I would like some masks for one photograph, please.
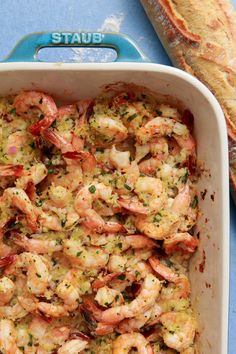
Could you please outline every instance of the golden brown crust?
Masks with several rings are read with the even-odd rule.
[[[173,63],[180,68],[194,75],[207,85],[217,98],[221,105],[224,111],[230,137],[236,142],[236,19],[235,12],[229,0],[210,0],[206,1],[186,0],[140,0],[145,9],[157,33],[168,53]]]
[[[187,0],[140,0],[145,9],[158,35],[172,60],[173,64],[195,76],[205,84],[213,93],[217,98],[223,110],[227,125],[231,149],[232,145],[236,144],[236,13],[230,1],[228,0],[209,0],[205,1]],[[230,177],[234,200],[236,201],[236,162],[230,152]]]

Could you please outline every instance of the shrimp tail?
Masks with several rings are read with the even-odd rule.
[[[15,262],[16,260],[16,258],[17,256],[13,254],[9,255],[0,259],[0,266],[1,268],[4,267],[8,266]]]
[[[5,177],[12,176],[19,177],[23,175],[24,173],[23,165],[14,165],[9,164],[5,165],[0,165],[0,177]]]

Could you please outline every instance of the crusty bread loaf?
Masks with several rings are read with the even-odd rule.
[[[168,53],[174,65],[192,74],[202,81],[214,94],[220,103],[225,115],[230,140],[236,144],[236,14],[232,5],[229,0],[140,0],[158,35],[161,41]],[[236,163],[232,161],[231,172],[231,181],[236,191]]]

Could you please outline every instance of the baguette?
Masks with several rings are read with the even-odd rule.
[[[186,71],[195,76],[207,86],[217,98],[223,110],[225,117],[231,146],[236,146],[236,14],[230,0],[140,0],[158,35],[161,41],[174,65]],[[230,164],[231,186],[234,188],[236,197],[236,159],[231,159]]]

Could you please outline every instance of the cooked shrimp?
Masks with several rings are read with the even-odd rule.
[[[67,165],[65,170],[61,170],[56,174],[51,175],[47,177],[54,186],[61,186],[72,192],[73,192],[79,188],[83,183],[83,172],[81,167],[77,164],[78,165]]]
[[[137,216],[135,220],[135,224],[138,230],[140,231],[151,238],[158,240],[160,240],[164,239],[171,233],[177,232],[178,227],[180,222],[177,214],[167,210],[162,210],[157,213],[145,216],[141,215]]]
[[[65,153],[71,151],[75,151],[75,149],[71,143],[72,142],[68,142],[66,138],[65,138],[57,132],[52,130],[53,129],[45,129],[42,133],[43,138],[47,141],[54,145],[63,153]]]
[[[129,198],[122,197],[124,198],[119,198],[118,202],[120,206],[129,211],[138,214],[145,214],[143,215],[149,214],[149,208],[145,207],[138,199],[137,197],[127,197]]]
[[[166,200],[166,196],[164,188],[163,183],[160,179],[146,176],[144,177],[139,177],[135,185],[135,187],[134,191],[138,196],[141,201],[147,205],[148,205],[149,210],[153,213],[154,211],[158,211],[162,208],[163,208],[165,200]]]
[[[198,239],[195,238],[185,231],[184,233],[177,233],[164,240],[163,246],[167,254],[172,254],[179,251],[183,254],[189,254],[194,253],[199,243]]]
[[[159,317],[162,312],[161,306],[157,304],[159,303],[155,303],[151,308],[135,317],[123,320],[119,325],[118,329],[120,333],[124,333],[131,332],[139,330],[143,327],[146,326],[153,325],[159,321]]]
[[[98,199],[102,199],[107,203],[111,205],[116,205],[116,201],[115,196],[112,192],[112,188],[105,185],[101,183],[96,183],[89,185],[87,185],[81,189],[78,193],[75,198],[74,205],[76,212],[84,219],[83,223],[87,228],[91,229],[95,229],[98,233],[105,232],[118,232],[124,230],[124,227],[120,224],[116,222],[105,222],[102,218],[92,207],[94,201]]]
[[[132,348],[136,348],[137,349],[137,353],[142,354],[154,354],[154,352],[150,344],[141,333],[127,333],[127,334],[123,334],[116,338],[113,342],[113,349],[112,353],[115,354],[128,354]]]
[[[189,185],[187,183],[185,186],[180,189],[178,194],[177,195],[174,200],[171,208],[172,210],[180,215],[183,215],[188,213],[188,210],[191,200]]]
[[[22,176],[23,173],[24,175],[23,165],[16,165],[10,164],[6,164],[4,165],[0,165],[0,177],[6,177],[13,176],[18,177]]]
[[[69,314],[68,310],[66,309],[64,305],[58,304],[59,305],[49,303],[47,302],[39,302],[37,306],[37,309],[43,313],[46,317],[50,317],[57,318],[62,317],[70,315]]]
[[[56,186],[52,185],[49,189],[49,192],[48,192],[50,199],[56,207],[60,208],[64,208],[69,204],[72,199],[72,194],[69,190],[62,186]]]
[[[15,289],[15,285],[11,279],[5,276],[0,279],[0,306],[6,305],[12,298],[14,294]]]
[[[175,272],[169,267],[160,262],[158,258],[154,256],[153,256],[149,258],[149,262],[151,266],[156,273],[160,275],[169,282],[174,283],[176,286],[175,296],[179,298],[186,298],[189,296],[190,292],[190,284],[188,278],[183,274],[179,274]]]
[[[130,235],[125,237],[124,243],[126,243],[131,247],[134,249],[140,249],[151,248],[149,249],[157,248],[159,247],[157,243],[153,240],[150,239],[150,238],[143,235]]]
[[[145,278],[140,292],[138,296],[133,301],[128,304],[123,305],[114,307],[106,310],[102,313],[101,318],[101,322],[110,324],[114,324],[119,323],[122,319],[133,317],[143,312],[152,307],[156,300],[159,294],[160,288],[160,281],[155,277],[151,274],[148,274]]]
[[[110,151],[109,156],[111,162],[115,168],[122,170],[127,169],[130,165],[130,152],[128,151],[117,151],[115,145],[113,145]]]
[[[71,354],[77,354],[82,351],[87,347],[88,343],[87,341],[80,339],[72,339],[61,346],[58,350],[58,354],[66,354],[70,353]]]
[[[92,247],[94,246],[86,247],[82,246],[81,242],[80,241],[72,240],[65,240],[64,243],[64,254],[68,257],[72,264],[83,269],[92,268],[96,269],[103,268],[105,267],[109,259],[109,255],[99,247]]]
[[[38,255],[28,252],[24,252],[16,256],[15,262],[8,267],[5,271],[6,274],[17,274],[17,269],[22,268],[27,270],[27,286],[30,292],[36,295],[44,294],[51,278],[49,272],[49,266],[47,260],[42,256]]]
[[[13,306],[8,305],[0,306],[0,318],[5,318],[13,320],[13,321],[18,320],[25,317],[28,313],[28,310],[24,309],[19,300],[18,298],[16,302]]]
[[[136,149],[135,157],[135,161],[140,162],[144,157],[150,153],[151,155],[160,161],[164,160],[169,156],[168,143],[167,139],[163,137],[156,139],[153,141],[143,145],[138,144],[138,143],[135,145]]]
[[[11,237],[11,238],[17,245],[21,247],[28,252],[34,253],[37,254],[45,254],[43,253],[51,254],[51,253],[59,251],[63,249],[60,239],[58,240],[43,240],[31,238],[29,238],[22,234],[17,233],[13,233]]]
[[[102,137],[105,143],[109,144],[110,143],[117,143],[122,141],[126,139],[128,134],[127,128],[119,121],[114,119],[113,118],[102,115],[98,115],[93,117],[91,117],[89,122],[90,126],[95,132],[97,134]]]
[[[165,343],[168,347],[172,348],[178,351],[182,351],[186,349],[193,344],[195,334],[197,328],[196,321],[193,316],[186,313],[180,312],[168,312],[162,314],[159,319],[163,326],[162,333],[163,339]]]
[[[76,309],[78,306],[78,301],[80,297],[78,289],[76,285],[76,271],[72,269],[66,274],[66,275],[63,280],[59,283],[56,289],[56,293],[64,302],[65,307],[68,311],[72,311]]]
[[[8,154],[8,159],[13,159],[13,161],[16,161],[22,155],[22,151],[23,150],[25,146],[31,142],[30,134],[24,131],[18,131],[11,133],[7,138],[7,140],[5,149],[7,156]]]
[[[101,278],[94,280],[94,282],[92,284],[92,288],[96,290],[103,287],[108,284],[110,284],[110,283],[113,279],[118,277],[119,276],[123,274],[122,272],[114,272],[109,274],[108,274]]]
[[[8,202],[11,205],[16,208],[23,212],[26,216],[29,227],[31,228],[33,232],[37,230],[37,224],[38,212],[36,208],[34,207],[29,198],[23,189],[14,187],[10,188],[7,188],[4,192],[2,198],[3,200]]]
[[[87,151],[78,151],[80,152],[74,151],[70,151],[65,153],[64,152],[63,156],[66,160],[68,165],[69,164],[70,164],[77,168],[78,164],[81,165],[82,171],[85,173],[93,173],[93,171],[96,166],[96,160],[93,154]]]
[[[19,188],[24,189],[26,188],[28,183],[31,182],[35,185],[39,184],[40,182],[44,180],[48,173],[48,171],[46,167],[43,163],[38,163],[34,165],[26,172],[25,171],[25,175],[17,179],[16,183],[16,187]]]
[[[44,130],[48,128],[54,121],[57,117],[57,113],[58,113],[56,105],[54,101],[51,96],[47,95],[44,93],[36,91],[24,91],[16,96],[13,104],[16,109],[17,114],[21,115],[25,115],[31,107],[36,107],[41,110],[44,116],[40,121],[34,124],[29,128],[30,132],[34,135],[38,135]]]
[[[158,168],[162,165],[162,161],[157,157],[152,157],[139,163],[139,169],[141,173],[144,173],[151,176],[155,174]]]
[[[5,319],[1,319],[0,322],[0,349],[3,353],[10,354],[20,354],[23,352],[17,347],[16,342],[16,331],[14,325],[14,324],[11,320]]]

